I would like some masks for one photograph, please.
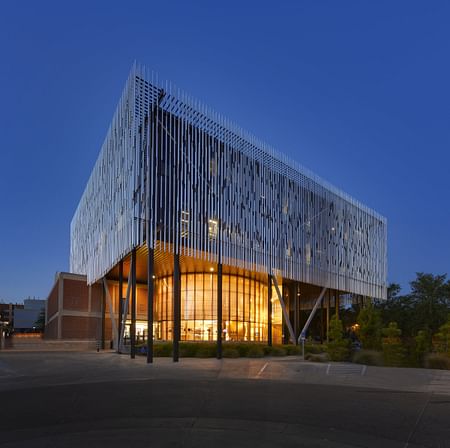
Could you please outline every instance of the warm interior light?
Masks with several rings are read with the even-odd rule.
[[[214,268],[212,267],[210,267],[210,272],[213,272],[214,270]]]

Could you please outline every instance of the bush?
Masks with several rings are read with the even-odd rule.
[[[315,354],[319,354],[327,352],[327,346],[323,344],[305,344],[305,355],[308,353]],[[300,353],[301,351],[301,345],[300,347]]]
[[[328,354],[324,353],[318,354],[316,354],[309,353],[305,355],[305,359],[312,362],[327,362],[329,359]]]
[[[359,325],[358,335],[363,347],[367,349],[377,350],[381,348],[381,337],[382,327],[381,314],[379,310],[375,309],[371,301],[365,305],[365,307],[361,309],[357,317],[357,322]]]
[[[425,364],[427,368],[433,369],[450,370],[450,358],[442,354],[430,354],[426,359]]]
[[[252,345],[249,349],[247,353],[247,357],[253,358],[257,358],[264,357],[264,351],[262,346],[258,345]]]
[[[422,367],[424,364],[425,356],[429,349],[429,339],[430,339],[426,330],[421,330],[414,339],[415,341],[413,353],[414,353],[413,361],[415,366]]]
[[[255,345],[254,343],[250,343],[242,342],[243,343],[237,342],[228,342],[224,344],[224,347],[231,348],[237,351],[238,352],[240,357],[246,357],[251,347]]]
[[[350,340],[343,338],[343,327],[342,322],[337,315],[334,315],[330,322],[329,332],[330,340],[328,344],[328,353],[330,360],[335,361],[345,361],[349,359],[350,355]]]
[[[286,350],[281,346],[273,346],[268,348],[270,348],[270,350],[268,354],[270,356],[286,356]]]
[[[300,347],[302,346],[289,344],[290,345],[285,345],[284,348],[286,352],[287,355],[290,356],[301,355],[302,353],[302,348]]]
[[[377,351],[371,350],[362,350],[355,352],[352,360],[354,363],[375,366],[383,366],[383,358],[382,353]]]
[[[154,346],[154,356],[157,357],[168,357],[172,356],[172,343],[170,342],[162,342],[160,343],[155,343]]]
[[[183,342],[181,343],[180,344],[180,356],[183,357],[195,357],[201,343],[191,342]]]
[[[384,328],[383,331],[384,336],[382,342],[383,355],[384,365],[388,366],[399,367],[404,366],[406,357],[405,354],[405,350],[402,344],[401,337],[401,331],[398,327],[396,322],[390,322],[387,328]]]
[[[215,357],[217,353],[217,349],[215,344],[199,344],[199,345],[195,354],[195,357],[200,358],[208,358]]]
[[[224,349],[222,355],[225,358],[239,358],[240,356],[239,351],[235,348],[231,347],[227,347],[225,348]]]

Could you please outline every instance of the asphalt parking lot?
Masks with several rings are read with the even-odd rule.
[[[210,447],[267,447],[450,447],[450,373],[423,369],[391,369],[339,364],[313,364],[294,358],[230,359],[220,361],[213,359],[183,359],[176,365],[170,359],[156,358],[154,365],[147,365],[144,358],[131,359],[114,353],[0,352],[0,392],[2,399],[0,410],[0,447],[78,447],[83,445],[97,447]]]

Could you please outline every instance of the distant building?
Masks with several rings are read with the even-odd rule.
[[[24,304],[22,308],[16,308],[14,311],[14,317],[13,324],[14,332],[26,332],[35,331],[37,328],[37,323],[43,311],[45,312],[46,300],[34,299],[25,299]]]
[[[0,323],[4,328],[8,328],[12,329],[14,324],[14,316],[16,310],[20,310],[24,308],[24,304],[10,303],[0,303]]]

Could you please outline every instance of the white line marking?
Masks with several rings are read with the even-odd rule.
[[[265,363],[263,367],[260,370],[256,376],[256,377],[260,377],[260,376],[264,371],[266,368],[268,364],[269,363]]]

